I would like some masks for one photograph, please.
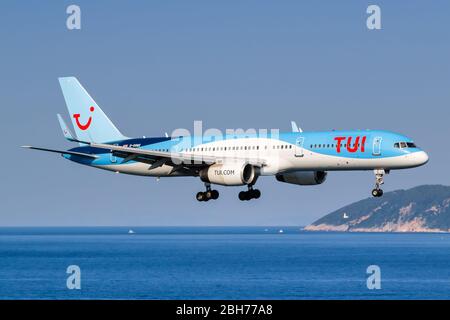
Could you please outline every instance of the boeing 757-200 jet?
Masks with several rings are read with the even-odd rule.
[[[403,135],[387,131],[375,130],[364,130],[304,132],[292,121],[292,132],[273,134],[246,134],[226,135],[220,138],[204,136],[200,137],[190,136],[139,138],[128,138],[121,133],[81,85],[75,77],[64,77],[59,80],[74,128],[76,136],[72,134],[62,117],[58,114],[58,118],[66,139],[80,145],[66,151],[53,149],[23,146],[27,148],[59,153],[65,158],[80,164],[121,173],[146,176],[163,177],[175,177],[186,176],[199,177],[204,183],[207,190],[196,193],[197,201],[206,201],[219,198],[219,192],[211,188],[211,185],[236,186],[247,186],[248,190],[239,192],[239,200],[258,199],[262,193],[254,187],[259,176],[273,176],[280,182],[301,185],[314,185],[324,183],[328,171],[345,170],[373,170],[375,177],[375,188],[371,191],[374,197],[382,197],[383,176],[392,170],[418,167],[428,162],[428,154],[417,147],[411,139]]]

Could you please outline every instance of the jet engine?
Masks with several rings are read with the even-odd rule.
[[[254,166],[247,163],[243,163],[233,162],[234,163],[214,164],[207,168],[203,169],[198,173],[202,181],[215,184],[227,186],[234,186],[245,185],[249,184],[254,183],[257,177],[257,171]]]
[[[315,185],[322,184],[326,180],[327,172],[323,171],[296,171],[294,172],[290,172],[276,175],[276,179],[281,182],[300,185]]]

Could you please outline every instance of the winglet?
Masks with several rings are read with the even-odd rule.
[[[65,122],[60,114],[57,114],[57,117],[62,130],[65,138],[69,141],[74,142],[78,142],[78,141],[73,135]]]
[[[303,130],[297,126],[296,122],[295,121],[291,121],[292,132],[303,132]]]

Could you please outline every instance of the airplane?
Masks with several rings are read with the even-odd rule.
[[[274,176],[278,182],[300,185],[316,185],[324,183],[328,171],[373,170],[375,177],[375,187],[372,191],[372,196],[380,198],[383,194],[382,186],[384,176],[392,170],[418,167],[427,163],[429,159],[427,153],[415,145],[411,139],[401,134],[382,130],[361,130],[310,132],[305,132],[293,121],[291,131],[277,134],[247,134],[225,135],[222,140],[209,137],[176,136],[129,138],[121,133],[87,92],[75,77],[63,77],[58,80],[77,136],[73,135],[61,116],[57,115],[64,136],[68,141],[78,143],[77,147],[66,150],[60,150],[29,146],[21,147],[61,154],[66,159],[85,165],[114,172],[141,176],[170,177],[190,176],[200,178],[207,190],[196,193],[196,200],[204,202],[218,199],[219,191],[212,189],[212,185],[233,186],[246,186],[247,190],[241,191],[237,197],[243,201],[260,198],[262,192],[254,187],[259,177],[266,176]]]

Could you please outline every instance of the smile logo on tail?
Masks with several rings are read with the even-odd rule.
[[[73,116],[75,119],[77,125],[79,129],[83,130],[83,131],[88,129],[90,126],[92,121],[92,117],[90,116],[86,124],[82,124],[79,122],[80,114],[73,114]],[[93,112],[95,108],[92,105],[89,110],[90,110],[91,114]]]

